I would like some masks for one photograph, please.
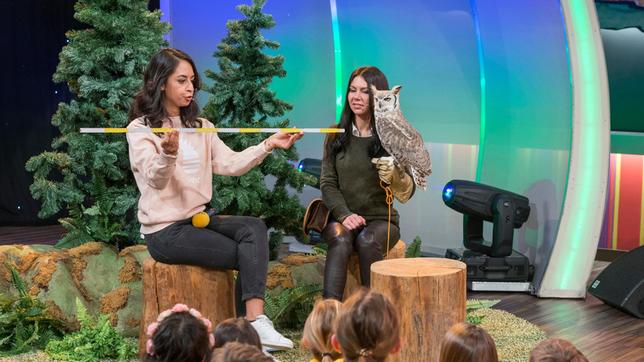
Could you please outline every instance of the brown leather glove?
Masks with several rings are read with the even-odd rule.
[[[380,158],[374,158],[370,161],[374,163],[378,171],[379,177],[381,180],[389,185],[394,197],[402,203],[408,202],[413,192],[413,181],[412,177],[399,167],[394,164],[392,157],[382,157]]]

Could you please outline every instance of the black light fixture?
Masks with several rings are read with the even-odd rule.
[[[308,158],[303,158],[299,163],[297,168],[299,172],[303,172],[312,176],[317,180],[316,184],[311,186],[319,189],[319,185],[321,172],[321,166],[322,162],[320,159]]]
[[[529,198],[506,190],[479,183],[463,180],[452,180],[445,185],[442,196],[444,203],[454,210],[463,214],[463,243],[466,250],[448,249],[445,257],[461,260],[468,265],[468,288],[476,290],[494,290],[472,288],[472,281],[515,282],[527,282],[530,278],[532,268],[527,257],[512,249],[514,229],[520,228],[528,219],[530,213]],[[483,236],[483,224],[484,220],[493,224],[492,241],[486,241]]]
[[[463,232],[463,240],[465,248],[495,257],[511,256],[514,228],[520,228],[530,215],[529,199],[524,196],[494,187],[470,181],[460,180],[452,180],[446,184],[443,190],[443,201],[447,206],[464,215]],[[493,236],[491,244],[483,239],[483,221],[493,222]]]

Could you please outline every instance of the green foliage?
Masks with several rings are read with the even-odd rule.
[[[305,321],[313,307],[316,298],[320,296],[323,288],[321,284],[311,284],[284,289],[275,296],[267,294],[265,298],[265,313],[277,325],[285,327],[302,329]]]
[[[278,257],[280,245],[281,247],[283,240],[283,234],[279,232],[271,232],[269,238],[269,259],[272,260],[276,260]]]
[[[283,68],[284,57],[264,54],[263,49],[277,50],[279,43],[263,38],[261,31],[272,28],[275,24],[272,15],[261,13],[265,0],[254,0],[252,5],[241,5],[236,8],[245,16],[240,20],[232,20],[227,23],[228,33],[218,46],[214,56],[218,59],[219,71],[206,71],[206,76],[214,82],[204,90],[211,94],[202,114],[218,127],[279,127],[289,127],[289,120],[273,122],[268,119],[282,116],[293,107],[287,103],[278,99],[268,86],[274,77],[283,77],[287,74]],[[240,177],[214,176],[212,206],[224,214],[256,216],[262,218],[268,227],[285,234],[301,236],[300,224],[304,214],[304,208],[300,205],[297,195],[288,194],[289,188],[300,193],[308,179],[291,164],[299,160],[295,147],[288,150],[276,150],[259,166]],[[254,133],[220,134],[221,139],[233,150],[239,151],[261,142],[265,135]],[[265,176],[272,185],[272,190],[266,183]]]
[[[466,321],[471,324],[477,325],[481,323],[485,316],[473,314],[473,312],[479,309],[485,308],[489,308],[498,303],[500,300],[467,300],[466,307]]]
[[[420,257],[421,255],[421,251],[420,247],[422,243],[422,241],[419,236],[418,237],[417,235],[411,244],[407,246],[407,248],[405,252],[405,257],[408,258],[413,258]]]
[[[13,285],[18,293],[17,297],[6,296],[0,293],[0,356],[7,356],[22,353],[34,349],[41,349],[52,339],[60,337],[63,332],[63,324],[50,316],[47,312],[47,306],[41,301],[32,297],[27,293],[25,284],[15,268],[5,263],[6,268],[10,270]]]
[[[26,169],[33,173],[34,181],[30,188],[32,196],[43,204],[38,215],[44,219],[64,210],[69,216],[59,221],[69,232],[58,246],[72,247],[94,239],[114,244],[121,248],[138,239],[135,211],[138,194],[129,166],[126,139],[121,135],[88,135],[79,133],[80,127],[125,127],[128,123],[127,114],[132,98],[141,85],[142,74],[150,58],[164,43],[162,35],[169,30],[169,24],[160,22],[160,12],[147,11],[147,0],[78,0],[75,6],[75,19],[87,25],[87,29],[67,31],[68,44],[60,52],[60,62],[53,77],[55,82],[65,82],[75,97],[70,103],[60,103],[51,123],[59,129],[61,135],[52,141],[53,150],[44,152],[27,160]]]
[[[78,299],[76,300],[77,312],[77,317],[81,326],[79,331],[65,336],[62,340],[52,340],[47,345],[45,351],[49,356],[57,360],[90,362],[108,359],[127,360],[135,357],[137,352],[137,345],[134,339],[126,339],[117,332],[111,324],[107,315],[102,315],[96,320],[89,315],[86,309]]]

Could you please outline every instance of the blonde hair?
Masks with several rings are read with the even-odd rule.
[[[539,342],[533,349],[530,354],[529,362],[587,362],[588,360],[572,343],[566,340],[553,338]]]
[[[312,352],[316,359],[322,362],[330,362],[341,357],[341,354],[333,349],[331,342],[331,336],[335,333],[337,318],[339,314],[342,304],[338,301],[334,299],[318,300],[314,306],[305,323],[302,340],[306,342],[306,347]]]
[[[441,344],[439,362],[467,362],[471,361],[490,362],[497,362],[498,358],[495,344],[492,338],[483,328],[467,323],[458,323],[450,328],[444,337]]]
[[[389,300],[382,294],[362,288],[346,301],[339,316],[336,334],[337,341],[340,345],[345,361],[349,362],[356,361],[384,361],[394,348],[398,345],[400,330],[398,314]]]

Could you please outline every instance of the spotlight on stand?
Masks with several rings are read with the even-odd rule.
[[[474,182],[462,180],[452,180],[446,184],[443,190],[443,201],[449,207],[463,214],[463,242],[466,249],[447,249],[446,257],[463,261],[467,266],[468,288],[472,290],[522,291],[529,291],[532,268],[527,257],[512,249],[514,229],[522,226],[529,216],[530,210],[528,198],[505,190]],[[486,241],[483,237],[483,220],[493,224],[492,241]]]
[[[314,185],[310,185],[318,189],[320,188],[321,163],[323,162],[320,159],[306,158],[300,161],[297,168],[299,172],[302,172],[310,175],[314,177],[316,181]]]

